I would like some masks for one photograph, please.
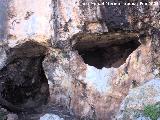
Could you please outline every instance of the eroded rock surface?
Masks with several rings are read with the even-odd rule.
[[[118,117],[117,116],[118,120],[126,120],[130,119],[133,120],[137,120],[137,119],[140,114],[144,109],[145,106],[149,105],[153,105],[159,103],[160,99],[160,95],[159,93],[160,89],[159,84],[160,86],[160,79],[154,79],[150,81],[141,86],[130,90],[128,94],[124,100],[122,104],[120,109],[120,113]]]
[[[129,88],[136,87],[136,85],[139,85],[153,77],[153,73],[150,73],[151,69],[151,64],[150,52],[150,48],[142,45],[129,56],[124,64],[123,64],[118,68],[106,68],[98,69],[92,66],[85,64],[82,58],[78,53],[79,52],[71,51],[68,53],[57,49],[51,50],[50,54],[46,58],[43,63],[43,66],[47,77],[50,81],[50,86],[51,100],[56,103],[62,104],[70,108],[77,115],[81,118],[85,118],[90,119],[88,118],[105,119],[103,118],[113,119],[109,117],[114,115],[118,109],[121,102],[124,97],[128,94]],[[150,45],[149,41],[146,45]],[[135,81],[135,87],[133,82],[133,81]],[[148,64],[146,67],[146,63]]]
[[[15,114],[8,114],[7,116],[7,120],[18,120],[18,116]]]
[[[2,93],[7,93],[7,95],[2,98],[13,104],[21,103],[23,106],[29,106],[35,103],[40,98],[47,98],[50,91],[50,96],[49,103],[60,105],[69,110],[69,114],[75,115],[77,119],[95,119],[110,120],[115,119],[115,115],[119,111],[120,105],[125,97],[127,96],[130,89],[135,88],[154,78],[159,77],[160,64],[159,59],[160,50],[159,35],[160,35],[159,28],[159,6],[156,4],[145,6],[111,6],[87,4],[93,2],[102,2],[104,1],[90,0],[72,0],[68,1],[62,0],[41,0],[37,1],[33,0],[0,0],[0,7],[3,9],[0,12],[0,32],[4,33],[0,36],[0,66],[0,80],[6,84],[7,90],[1,89]],[[18,97],[11,99],[12,95],[16,91],[22,91],[22,93],[16,92],[17,96],[24,97],[20,103],[18,98]],[[115,2],[125,2],[116,0]],[[1,88],[3,88],[4,84],[1,84]],[[98,52],[100,48],[102,52]],[[23,88],[27,87],[27,91]],[[44,79],[45,84],[42,83]],[[8,85],[8,80],[10,85]]]
[[[7,59],[7,55],[4,47],[2,45],[0,48],[0,69],[1,69],[5,66]]]
[[[29,39],[30,39],[41,42],[42,43],[47,44],[47,41],[51,38],[51,34],[52,32],[51,27],[52,23],[49,21],[51,20],[52,8],[50,7],[51,3],[51,0],[42,0],[38,2],[37,1],[27,0],[29,1],[21,0],[23,1],[16,0],[12,0],[8,2],[7,13],[8,22],[7,23],[8,27],[7,32],[7,39],[9,44],[8,45],[12,47],[13,47]]]
[[[64,119],[59,117],[59,116],[52,114],[46,114],[39,119],[41,120],[64,120]]]

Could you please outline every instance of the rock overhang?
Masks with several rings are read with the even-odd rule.
[[[111,32],[99,34],[97,33],[80,33],[76,35],[71,38],[71,43],[73,47],[73,49],[78,51],[79,55],[81,55],[81,56],[86,64],[97,67],[99,69],[103,68],[104,67],[110,68],[113,67],[117,68],[124,63],[130,54],[141,45],[139,41],[139,33],[135,32],[123,31],[119,31],[117,32]]]
[[[87,49],[95,47],[98,47],[109,46],[113,44],[122,44],[129,41],[133,40],[137,41],[139,38],[139,33],[135,32],[120,31],[118,32],[111,32],[99,34],[100,33],[80,33],[76,34],[71,38],[71,42],[73,46],[73,48],[75,48],[79,50]]]

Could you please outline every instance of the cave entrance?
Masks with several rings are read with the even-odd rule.
[[[8,51],[9,55],[9,61],[7,65],[1,71],[0,69],[0,73],[1,89],[0,87],[1,93],[1,98],[5,100],[9,103],[8,105],[1,103],[2,106],[7,107],[9,110],[13,111],[19,109],[13,105],[18,106],[19,106],[19,108],[22,108],[26,109],[38,107],[43,104],[46,103],[49,96],[49,88],[48,81],[45,75],[42,65],[43,60],[45,56],[46,49],[47,48],[35,42],[27,42]]]
[[[84,34],[83,36],[78,36],[78,42],[74,45],[74,49],[78,50],[79,56],[80,54],[85,63],[91,66],[93,66],[99,69],[102,69],[103,67],[110,68],[112,67],[117,68],[124,64],[129,55],[136,49],[140,46],[140,43],[138,42],[138,38],[136,34],[130,33],[113,33],[109,34],[110,33],[103,35],[100,36],[94,35],[89,34],[87,38]]]

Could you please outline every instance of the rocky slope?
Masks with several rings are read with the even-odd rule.
[[[45,111],[58,114],[53,110],[46,111],[53,107],[59,110],[58,106],[62,106],[61,110],[63,110],[61,117],[65,119],[108,120],[130,120],[139,119],[139,117],[132,116],[135,111],[143,111],[145,106],[151,104],[157,104],[159,101],[159,89],[157,85],[159,84],[159,79],[151,80],[159,77],[159,71],[160,67],[159,58],[160,51],[159,47],[160,31],[159,32],[160,24],[159,1],[148,1],[155,3],[145,5],[138,1],[131,0],[127,1],[114,0],[117,3],[121,3],[121,5],[108,5],[107,2],[111,3],[114,1],[98,0],[45,0],[0,0],[0,55],[0,89],[1,93],[0,100],[0,105],[13,112],[20,112],[20,119],[24,118],[21,113],[31,111],[38,112],[42,111],[40,105],[47,104],[43,112],[37,114],[37,116],[44,115]],[[139,5],[124,5],[125,1],[127,3],[133,2]],[[70,118],[65,118],[66,111]],[[29,112],[26,116],[31,115]],[[140,106],[140,108],[134,106]],[[41,118],[49,116],[47,115]],[[32,119],[29,117],[26,119]]]

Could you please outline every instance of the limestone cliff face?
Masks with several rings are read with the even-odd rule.
[[[40,42],[47,43],[47,41],[52,37],[50,37],[52,33],[51,27],[52,27],[51,19],[52,9],[50,5],[51,5],[51,0],[44,1],[44,0],[38,2],[36,1],[31,1],[27,0],[27,1],[12,0],[8,2],[6,11],[8,16],[7,17],[6,26],[7,24],[7,36],[8,44],[12,46],[10,47],[13,47],[23,41],[23,42],[29,39],[33,39]]]
[[[140,5],[136,6],[116,5],[103,5],[103,3],[112,1],[82,0],[37,0],[1,0],[0,3],[1,8],[0,13],[0,64],[1,74],[4,67],[12,65],[14,60],[25,58],[29,59],[37,57],[44,57],[43,63],[41,60],[46,78],[42,77],[38,84],[41,87],[35,86],[40,93],[37,98],[43,98],[43,94],[48,94],[48,92],[43,92],[43,79],[47,78],[49,86],[50,98],[49,102],[66,106],[71,112],[77,116],[77,119],[87,119],[108,120],[115,119],[117,113],[123,100],[133,88],[140,86],[151,79],[159,76],[159,34],[159,9],[158,2],[152,5],[148,4],[147,6]],[[31,79],[29,84],[26,84],[30,87],[38,78],[34,79],[32,75],[28,75]],[[16,71],[21,70],[20,75],[24,78],[23,69],[16,68]],[[125,2],[116,0],[115,2],[123,4]],[[25,81],[30,78],[24,79],[22,78],[25,87]],[[31,101],[36,103],[36,98]],[[32,90],[31,92],[32,96],[34,93]],[[20,94],[20,95],[29,94],[29,93]],[[28,97],[22,99],[25,101]],[[101,6],[97,4],[101,2]],[[0,78],[4,83],[3,78]],[[16,80],[12,79],[15,82],[16,84]]]

